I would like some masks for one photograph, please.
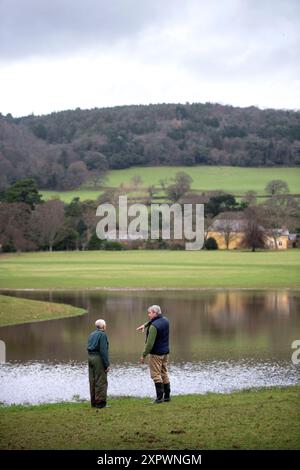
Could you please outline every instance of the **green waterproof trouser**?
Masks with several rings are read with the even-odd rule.
[[[91,405],[94,406],[102,402],[106,402],[107,394],[108,381],[107,380],[107,374],[104,367],[102,359],[100,355],[93,355],[89,354],[88,359],[89,379],[90,389]]]

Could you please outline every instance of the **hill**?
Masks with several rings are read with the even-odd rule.
[[[31,176],[35,177],[40,187],[52,189],[71,189],[81,184],[93,171],[104,172],[108,169],[122,169],[134,166],[190,166],[199,165],[257,167],[288,166],[298,166],[300,162],[300,112],[277,110],[261,110],[255,107],[243,108],[207,103],[182,104],[161,104],[144,106],[127,106],[101,109],[64,111],[44,116],[29,116],[15,119],[11,116],[0,116],[0,170],[2,187],[22,177]]]

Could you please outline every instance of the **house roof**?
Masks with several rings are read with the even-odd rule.
[[[289,236],[290,234],[289,235],[289,230],[285,228],[278,228],[273,230],[277,236]]]
[[[237,218],[231,218],[233,214],[231,213],[227,219],[224,213],[220,217],[216,218],[208,229],[207,231],[226,232],[244,232],[246,228],[247,222],[246,218],[241,218],[241,214],[237,213]],[[281,228],[276,228],[267,230],[277,237],[282,236],[289,236],[289,230],[285,227]],[[260,225],[261,231],[266,229]]]
[[[216,219],[208,229],[210,231],[217,231],[224,232],[222,231],[240,232],[244,232],[247,221],[244,219]]]

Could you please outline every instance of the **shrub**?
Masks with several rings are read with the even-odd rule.
[[[216,241],[213,237],[209,237],[205,242],[205,248],[208,250],[216,250],[218,249],[218,245]]]

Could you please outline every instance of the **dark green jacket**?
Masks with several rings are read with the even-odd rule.
[[[88,353],[92,355],[100,355],[102,359],[105,369],[109,367],[109,355],[108,353],[109,345],[107,336],[105,332],[98,329],[97,329],[91,333],[88,338],[88,342],[87,349]]]

